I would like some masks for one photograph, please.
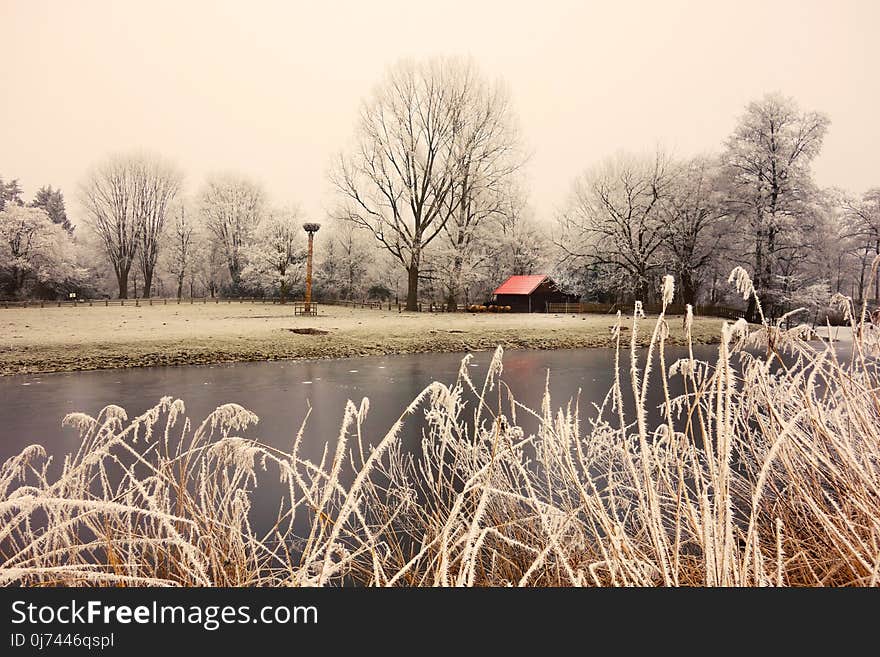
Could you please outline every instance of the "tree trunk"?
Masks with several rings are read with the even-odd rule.
[[[24,280],[25,277],[23,268],[15,267],[13,269],[13,296],[17,298],[23,296]]]
[[[874,300],[875,304],[880,303],[880,269],[879,267],[875,275],[874,288]],[[880,241],[877,241],[875,248],[875,253],[880,256]]]
[[[765,314],[768,319],[774,317],[776,312],[775,301],[772,295],[773,283],[773,273],[772,268],[775,249],[777,229],[774,224],[775,218],[771,218],[771,224],[768,228],[767,233],[767,250],[765,255],[763,281],[764,293],[762,296],[762,304]]]
[[[646,270],[642,270],[638,272],[638,281],[635,292],[637,301],[641,301],[645,305],[649,303],[648,295],[649,293],[649,285]]]
[[[240,281],[241,277],[240,266],[238,262],[234,260],[231,260],[228,266],[230,274],[232,291],[237,294],[240,287]]]
[[[753,275],[753,285],[757,293],[761,290],[761,283],[764,265],[763,260],[763,246],[764,234],[759,223],[759,227],[757,231],[755,245],[755,265]],[[758,322],[759,318],[757,310],[756,294],[749,295],[746,316],[749,322]],[[762,221],[759,217],[759,222]]]
[[[683,303],[695,306],[697,289],[692,272],[686,270],[681,272],[680,271],[681,287],[681,295]]]
[[[862,303],[865,297],[865,292],[866,286],[865,277],[867,265],[867,259],[868,255],[866,251],[866,255],[862,258],[861,263],[859,279],[859,286],[858,288],[859,292],[857,301],[859,305]]]
[[[147,299],[151,297],[151,293],[153,272],[152,270],[142,272],[144,276],[143,291],[143,298]]]
[[[446,303],[447,311],[452,312],[457,311],[457,301],[461,287],[461,280],[463,264],[462,257],[456,254],[454,261],[452,274]]]
[[[279,288],[280,302],[282,305],[286,303],[287,289],[287,284],[285,280],[281,280]]]
[[[407,268],[408,277],[406,309],[408,311],[418,311],[418,293],[419,271],[419,266],[416,262]]]
[[[183,290],[184,276],[183,274],[182,274],[178,276],[177,297],[179,299],[181,299]]]
[[[120,270],[116,272],[119,291],[119,299],[128,299],[128,270]]]

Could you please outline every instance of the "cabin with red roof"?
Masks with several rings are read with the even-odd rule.
[[[525,275],[511,276],[493,292],[493,302],[499,306],[510,306],[513,312],[547,312],[547,303],[562,303],[573,300],[571,296],[561,291],[553,280],[548,275],[540,274],[538,275]]]

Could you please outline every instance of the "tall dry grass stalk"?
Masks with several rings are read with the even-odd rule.
[[[7,584],[249,586],[375,585],[396,586],[776,586],[877,585],[880,580],[880,413],[877,336],[847,298],[835,300],[847,307],[855,337],[852,356],[842,360],[832,343],[809,344],[805,326],[783,331],[781,322],[725,324],[714,364],[689,356],[669,364],[665,350],[667,319],[662,313],[651,329],[645,365],[639,366],[638,334],[645,319],[637,306],[631,325],[629,379],[619,371],[607,396],[596,403],[585,426],[577,399],[553,411],[547,386],[540,410],[519,405],[501,381],[502,353],[498,348],[482,384],[471,381],[465,357],[455,384],[432,383],[408,407],[387,434],[370,441],[363,431],[369,401],[347,405],[339,435],[316,464],[300,456],[303,427],[286,453],[239,435],[258,418],[237,405],[223,405],[195,428],[185,416],[183,402],[168,399],[133,421],[113,405],[94,418],[75,413],[64,420],[82,432],[82,448],[65,458],[61,475],[50,477],[44,448],[32,445],[0,468],[0,582]],[[261,477],[279,478],[284,491],[273,528],[258,534],[249,521],[252,493]],[[423,415],[423,438],[418,453],[406,451],[397,437],[408,415]],[[660,419],[654,422],[647,401],[651,385],[663,390]],[[746,297],[756,294],[746,273],[737,268],[730,279]],[[616,362],[626,352],[618,316]],[[519,424],[530,415],[538,430],[527,436]],[[666,278],[662,298],[672,301],[672,279]]]

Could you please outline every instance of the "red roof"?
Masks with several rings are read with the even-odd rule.
[[[493,294],[497,295],[501,294],[508,295],[529,295],[543,282],[548,279],[548,275],[520,275],[518,276],[511,276],[495,290]]]

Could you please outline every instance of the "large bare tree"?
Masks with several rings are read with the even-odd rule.
[[[746,229],[753,267],[753,280],[765,312],[774,316],[774,291],[777,286],[778,262],[787,244],[796,244],[785,239],[785,233],[800,230],[802,221],[807,220],[813,211],[812,202],[816,193],[810,168],[813,160],[819,153],[830,120],[822,113],[801,111],[792,99],[776,94],[768,94],[762,100],[750,103],[730,138],[723,157],[729,184],[728,202],[731,213],[738,217],[741,226]],[[755,318],[755,301],[753,297],[749,303],[748,315]]]
[[[264,204],[264,194],[260,186],[246,178],[229,174],[210,176],[200,196],[200,207],[206,228],[212,233],[225,259],[230,276],[232,289],[238,293],[241,286],[241,274],[244,263],[244,248],[261,218]]]
[[[143,297],[151,298],[153,279],[169,209],[180,189],[182,176],[175,167],[155,157],[140,159],[133,171],[135,184],[135,210],[141,225],[138,261],[143,280]]]
[[[464,81],[468,66],[455,59],[435,59],[423,63],[403,62],[391,68],[382,83],[362,108],[357,133],[356,145],[350,153],[341,156],[331,178],[343,201],[340,217],[366,228],[407,270],[407,310],[418,310],[419,275],[424,250],[441,232],[457,206],[449,200],[455,186],[460,181],[461,163],[456,146],[461,125]]]
[[[115,155],[93,169],[86,180],[80,187],[81,200],[87,212],[86,221],[98,235],[115,273],[120,298],[128,298],[128,276],[136,257],[141,252],[140,264],[144,279],[144,294],[149,297],[151,284],[159,247],[159,239],[164,225],[167,209],[180,187],[181,175],[174,167],[155,155],[137,153]]]

